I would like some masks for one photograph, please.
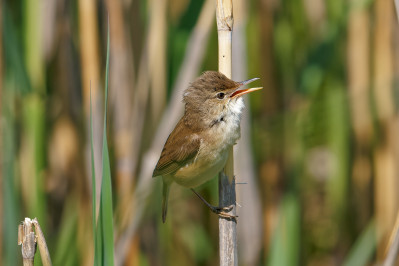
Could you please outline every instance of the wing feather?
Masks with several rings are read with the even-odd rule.
[[[201,142],[199,138],[185,125],[182,118],[178,123],[175,128],[169,136],[165,144],[163,149],[159,160],[155,168],[153,173],[153,177],[170,174],[176,172],[180,168],[194,160],[199,150]]]

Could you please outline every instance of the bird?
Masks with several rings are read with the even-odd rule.
[[[243,95],[263,88],[261,87],[243,89],[245,85],[260,78],[255,78],[239,82],[233,81],[218,71],[206,71],[192,82],[185,90],[183,94],[184,113],[167,139],[153,173],[153,177],[162,177],[162,222],[166,221],[170,188],[173,183],[189,188],[215,212],[224,217],[231,218],[232,216],[226,213],[226,208],[215,207],[206,202],[194,189],[215,177],[223,168],[226,163],[229,149],[240,139],[240,126],[241,114],[244,107]]]

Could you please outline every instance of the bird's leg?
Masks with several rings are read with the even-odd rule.
[[[218,207],[214,206],[209,203],[199,194],[193,189],[191,187],[192,192],[202,201],[206,204],[211,211],[215,213],[224,218],[236,220],[236,219],[238,216],[229,214],[227,213],[233,209],[234,205],[232,205],[225,207]]]

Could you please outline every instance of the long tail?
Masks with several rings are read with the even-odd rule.
[[[163,180],[163,191],[162,208],[162,219],[163,223],[165,223],[167,214],[168,200],[169,193],[171,185],[172,184],[164,181],[166,180]]]

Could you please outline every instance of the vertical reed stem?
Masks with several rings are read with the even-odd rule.
[[[36,245],[35,236],[33,229],[33,224],[30,218],[25,218],[25,221],[20,224],[18,228],[18,245],[22,245],[21,249],[23,260],[23,266],[33,266],[34,264],[34,258],[36,249]]]
[[[52,266],[52,264],[49,252],[44,235],[38,222],[36,218],[32,219],[28,218],[24,218],[26,219],[18,226],[18,245],[22,245],[21,250],[22,251],[23,263],[24,266],[34,266],[34,258],[36,251],[36,246],[40,247],[39,248],[43,266]]]
[[[216,0],[216,14],[218,34],[219,64],[219,71],[224,74],[229,78],[231,78],[232,68],[232,32],[234,19],[233,18],[233,9],[232,0]],[[237,244],[236,221],[219,217],[219,240],[220,264],[221,266],[232,265],[238,265],[237,252]],[[230,213],[230,214],[235,215],[236,211],[235,207],[236,199],[234,169],[233,148],[230,148],[229,155],[225,168],[219,174],[219,206],[223,207],[232,205],[234,206]]]

